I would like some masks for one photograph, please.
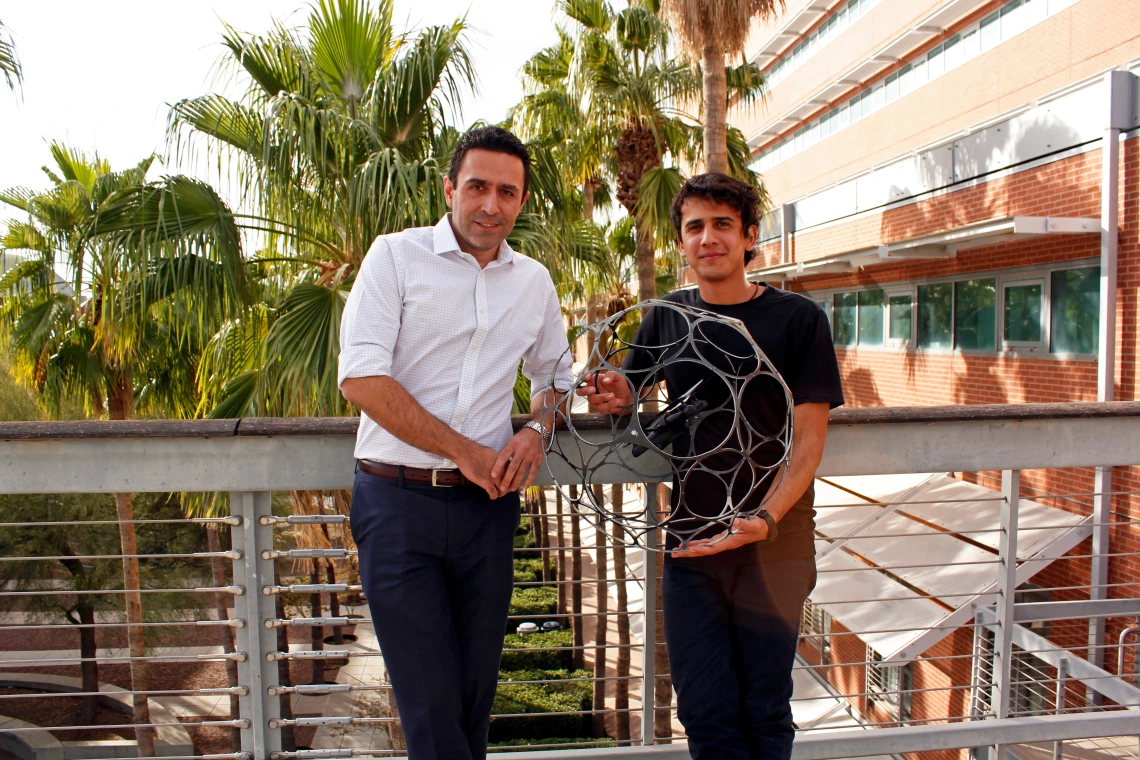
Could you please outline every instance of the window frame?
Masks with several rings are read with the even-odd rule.
[[[884,346],[864,346],[863,350],[904,350],[909,352],[948,355],[986,356],[1063,360],[1095,361],[1098,354],[1052,351],[1052,277],[1058,272],[1096,268],[1100,260],[1091,256],[1067,260],[1001,270],[984,270],[903,281],[895,284],[883,283],[871,286],[853,286],[803,291],[805,295],[818,302],[825,299],[832,304],[835,295],[841,293],[856,293],[855,323],[856,343],[851,345],[835,344],[837,348],[858,349],[858,293],[864,290],[884,290]],[[992,349],[963,349],[956,347],[956,299],[953,295],[953,284],[978,279],[996,279],[995,296],[996,347]],[[1004,292],[1007,285],[1026,284],[1037,280],[1043,281],[1042,343],[1029,345],[1007,344],[1004,340]],[[946,348],[918,346],[918,287],[951,284],[951,346]],[[889,297],[910,293],[912,305],[912,330],[910,343],[890,339]]]
[[[912,286],[908,288],[884,288],[885,301],[884,338],[884,345],[911,349],[915,347],[917,334],[916,323],[917,301],[917,286]],[[891,337],[891,298],[905,296],[910,298],[911,318],[910,337],[904,340]]]
[[[1050,341],[1051,313],[1052,301],[1049,286],[1051,279],[1048,272],[1037,275],[1022,277],[998,277],[998,288],[1000,292],[1000,307],[998,316],[998,334],[999,352],[1019,351],[1048,352]],[[1011,287],[1022,287],[1040,284],[1041,290],[1041,341],[1006,341],[1006,290]]]

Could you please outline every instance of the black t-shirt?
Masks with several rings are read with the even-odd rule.
[[[729,374],[746,377],[757,369],[753,350],[736,330],[711,322],[697,324],[691,343],[689,320],[678,311],[659,307],[646,313],[622,367],[637,388],[664,380],[671,401],[692,390],[691,399],[705,400],[709,406],[690,436],[688,429],[674,441],[672,450],[683,482],[674,481],[673,502],[675,525],[688,529],[703,528],[694,537],[707,538],[723,530],[723,524],[710,524],[708,518],[723,513],[729,486],[736,504],[748,493],[745,508],[758,504],[768,489],[784,449],[776,438],[789,413],[784,391],[770,375],[758,375],[734,393],[719,375],[708,370],[710,364]],[[759,296],[736,305],[707,304],[696,289],[677,291],[662,299],[739,320],[788,386],[794,403],[828,403],[832,409],[845,403],[828,320],[817,303],[801,295],[766,286]],[[754,544],[698,560],[712,564],[739,564],[756,561],[809,557],[814,556],[814,490],[811,486],[780,521],[777,540],[765,546]],[[733,429],[737,399],[748,430]],[[680,540],[670,535],[665,546],[677,549]],[[653,374],[646,370],[667,360],[665,368]],[[678,511],[678,499],[683,488],[685,499]],[[734,479],[717,473],[737,473]]]

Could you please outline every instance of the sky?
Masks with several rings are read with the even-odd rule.
[[[216,81],[215,65],[221,54],[221,19],[243,31],[254,34],[268,30],[274,18],[298,27],[308,18],[308,0],[103,0],[99,1],[47,0],[0,5],[0,19],[13,37],[24,69],[23,90],[13,94],[0,86],[0,188],[19,186],[42,188],[48,181],[39,168],[49,161],[48,144],[57,139],[108,159],[114,169],[127,168],[153,152],[167,155],[165,128],[169,105],[181,99],[226,90],[226,83]],[[501,120],[521,95],[519,68],[535,51],[557,40],[552,17],[554,0],[394,0],[397,29],[447,23],[464,14],[473,29],[469,43],[481,83],[480,92],[466,98],[459,124]],[[16,216],[21,212],[0,206],[0,220]],[[166,167],[164,171],[181,170],[201,174],[199,167]]]

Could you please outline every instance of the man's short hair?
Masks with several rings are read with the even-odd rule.
[[[495,126],[473,128],[459,138],[451,158],[448,175],[453,185],[457,184],[460,168],[468,151],[475,149],[507,154],[517,157],[522,161],[524,173],[523,195],[528,191],[531,173],[531,160],[528,150],[519,138],[509,131]]]
[[[742,233],[746,234],[750,227],[755,226],[759,229],[760,213],[760,195],[756,188],[746,183],[719,172],[711,172],[693,176],[686,180],[673,199],[670,212],[670,217],[678,239],[681,240],[682,208],[685,201],[693,198],[706,200],[728,206],[738,211],[742,224]],[[745,263],[750,263],[755,256],[755,249],[745,252]]]

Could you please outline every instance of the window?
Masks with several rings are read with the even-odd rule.
[[[1053,272],[1051,278],[1051,352],[1058,353],[1096,354],[1098,350],[1099,324],[1100,267],[1085,268]]]
[[[912,662],[901,666],[881,666],[882,658],[871,646],[866,647],[866,679],[865,690],[870,701],[886,712],[891,719],[906,723],[910,719],[913,676]]]
[[[888,315],[889,325],[888,340],[893,343],[910,343],[912,337],[913,299],[910,293],[904,294],[893,294],[889,296],[888,305]]]
[[[824,314],[830,325],[831,319],[831,313],[832,303],[830,299],[821,299],[815,301],[820,307]]]
[[[1040,279],[1004,282],[1002,287],[1003,291],[1003,345],[1010,347],[1020,347],[1031,348],[1044,346],[1044,328],[1043,315],[1044,293],[1044,281]]]
[[[1036,24],[1070,6],[1074,0],[1011,0],[980,21],[969,25],[942,43],[908,60],[906,65],[871,87],[847,100],[846,104],[852,111],[848,120],[830,124],[829,131],[817,133],[819,138],[833,134],[843,127],[985,52]],[[802,42],[766,72],[769,86],[773,86],[868,9],[874,3],[868,0],[848,5],[845,12],[834,13],[816,35]],[[763,171],[815,143],[814,139],[803,144],[797,142],[785,151],[783,140],[763,150],[752,166],[758,171]]]
[[[803,606],[800,629],[801,641],[819,653],[819,664],[826,665],[830,663],[830,652],[831,616],[818,605],[808,601]]]
[[[883,318],[884,294],[882,290],[873,290],[858,292],[858,345],[863,346],[882,346],[884,342],[884,323]]]
[[[964,350],[995,350],[996,317],[995,300],[996,279],[980,279],[954,283],[954,344],[956,348]]]
[[[953,310],[953,285],[948,283],[923,286],[918,287],[918,346],[922,348],[951,348],[953,344],[952,340]]]
[[[855,293],[838,293],[834,295],[833,302],[832,321],[834,344],[844,346],[856,345],[857,304],[857,297]]]

